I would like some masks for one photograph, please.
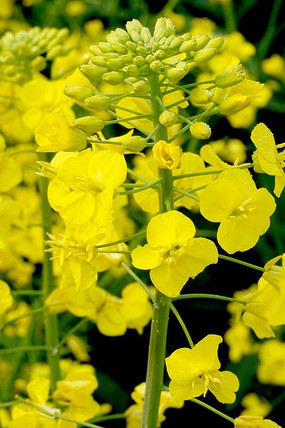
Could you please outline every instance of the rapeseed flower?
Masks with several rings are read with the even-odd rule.
[[[171,380],[169,386],[170,393],[177,401],[182,400],[190,400],[203,394],[205,396],[209,389],[218,400],[223,403],[233,403],[236,397],[235,394],[239,387],[239,382],[237,376],[228,371],[219,371],[221,365],[217,355],[219,343],[222,343],[222,337],[217,335],[207,335],[191,349],[189,348],[181,348],[176,350],[165,360],[167,371]]]
[[[234,428],[282,428],[281,426],[271,420],[267,419],[263,419],[263,417],[259,416],[241,415],[243,416],[240,416],[234,420]]]
[[[145,270],[150,269],[150,276],[153,283],[159,291],[170,297],[174,297],[178,295],[190,276],[193,278],[201,272],[210,264],[217,263],[217,250],[213,242],[204,238],[194,238],[195,232],[195,227],[192,221],[180,212],[172,210],[166,213],[160,214],[152,218],[149,223],[147,229],[147,244],[143,246],[139,246],[134,249],[131,254],[133,264],[136,268]]]

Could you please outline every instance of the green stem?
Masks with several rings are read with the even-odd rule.
[[[137,193],[145,190],[149,188],[152,188],[157,189],[157,184],[159,184],[161,180],[162,179],[159,179],[149,184],[147,184],[144,186],[140,187],[136,189],[131,190],[123,192],[116,192],[117,195],[127,195]]]
[[[275,0],[269,20],[267,24],[266,31],[258,45],[257,52],[259,60],[260,61],[264,59],[269,49],[271,43],[275,35],[276,25],[277,17],[278,19],[279,10],[282,4],[283,0]]]
[[[26,289],[28,290],[14,290],[11,292],[13,296],[41,296],[43,294],[42,290],[30,290]]]
[[[4,403],[0,403],[0,409],[3,408],[5,408],[13,406],[21,402],[20,400],[15,400],[7,402]]]
[[[35,351],[45,351],[47,350],[47,346],[37,345],[31,345],[29,346],[20,346],[12,348],[2,349],[0,349],[0,355],[4,355],[13,353]]]
[[[44,307],[42,307],[34,309],[29,312],[25,314],[23,314],[8,321],[3,324],[0,329],[2,332],[6,326],[11,324],[19,320],[20,319],[27,317],[33,316],[33,315],[44,311],[48,308]]]
[[[220,260],[221,259],[228,261],[245,266],[259,271],[261,272],[265,272],[265,269],[262,267],[249,263],[245,262],[241,260],[237,259],[224,255],[219,254],[218,256]]]
[[[133,272],[133,270],[128,267],[125,262],[120,262],[121,266],[126,270],[133,279],[141,285],[148,295],[152,302],[154,302],[155,298],[153,294],[150,290],[148,286]]]
[[[181,179],[186,178],[198,176],[209,175],[214,174],[218,174],[224,171],[224,169],[220,169],[216,170],[212,170],[206,171],[208,170],[192,173],[177,175],[173,176],[173,180]],[[247,163],[245,164],[244,164],[236,166],[232,166],[231,170],[232,169],[247,169],[253,167],[253,163]]]
[[[195,398],[193,398],[189,401],[191,401],[201,406],[202,406],[216,414],[229,421],[232,423],[234,423],[234,419],[222,412],[207,404],[202,401]]]
[[[89,321],[88,318],[83,318],[65,334],[62,338],[57,344],[56,348],[58,348],[58,349],[65,344],[69,336],[73,334],[77,331]]]
[[[153,306],[153,313],[150,336],[149,347],[147,370],[145,395],[141,425],[142,428],[157,428],[158,414],[161,390],[163,386],[164,364],[170,305],[171,301],[170,298],[161,293],[157,289]],[[155,141],[163,140],[167,142],[167,129],[159,125],[159,117],[162,111],[162,107],[156,98],[162,99],[162,95],[160,91],[159,79],[158,75],[154,73],[149,78],[151,101],[154,117],[154,127],[158,127],[155,136]],[[161,178],[159,185],[159,194],[160,212],[162,213],[173,209],[172,174],[170,170],[164,169],[159,171],[159,178]]]
[[[194,346],[194,343],[186,326],[184,322],[179,313],[172,303],[171,304],[170,306],[171,310],[177,319],[186,337],[191,348],[195,347]]]
[[[96,246],[97,249],[115,245],[120,243],[124,243],[132,240],[138,237],[141,237],[145,235],[146,233],[146,231],[142,231],[135,234],[129,236],[125,238],[116,241],[110,242],[112,243],[101,244]]]
[[[47,357],[50,368],[51,391],[56,390],[56,382],[60,379],[59,356],[58,349],[56,346],[59,340],[58,325],[57,314],[51,314],[47,311],[45,315],[45,342],[48,349],[47,353]],[[51,233],[52,227],[52,212],[47,199],[47,189],[48,183],[45,178],[41,177],[39,183],[42,205],[43,229],[43,238],[46,239],[47,233]],[[54,289],[54,281],[52,264],[49,253],[45,252],[44,254],[42,284],[43,294],[44,292],[43,300],[45,300]],[[47,154],[40,154],[40,161],[48,161]]]
[[[236,20],[233,8],[233,2],[231,1],[224,4],[222,6],[225,22],[226,28],[226,32],[229,33],[236,31]]]
[[[225,296],[203,293],[204,294],[198,293],[194,293],[192,294],[188,294],[180,295],[172,299],[174,301],[182,300],[187,299],[201,299],[199,298],[206,299],[212,299],[225,301],[234,302],[242,304],[246,304],[247,302],[237,299]]]
[[[110,421],[108,420],[124,419],[126,418],[126,414],[124,413],[116,413],[118,414],[108,415],[104,416],[95,418],[92,420],[92,424],[94,421],[95,423],[99,422]]]
[[[197,196],[182,189],[181,189],[174,187],[173,188],[174,191],[179,193],[183,196],[189,197],[189,198],[194,200],[198,202],[200,201],[200,198]]]

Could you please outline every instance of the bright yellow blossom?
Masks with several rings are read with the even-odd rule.
[[[262,383],[283,386],[285,385],[285,344],[275,339],[271,339],[261,344],[259,351],[259,363],[257,371],[257,376],[258,380]]]
[[[232,373],[228,371],[219,372],[220,364],[217,353],[219,344],[222,340],[221,336],[215,335],[208,335],[195,345],[192,349],[186,348],[180,348],[173,352],[166,360],[166,367],[171,381],[169,385],[170,392],[176,400],[188,400],[192,398],[197,397],[203,394],[205,396],[208,390],[214,394],[218,401],[225,403],[233,403],[236,397],[235,394],[239,387],[239,382],[237,377]]]
[[[180,147],[168,143],[162,140],[161,140],[154,144],[152,151],[153,153],[154,160],[158,168],[163,169],[168,169],[172,170],[178,167],[180,163],[181,155],[181,151]]]
[[[285,79],[285,61],[283,57],[275,53],[270,56],[272,57],[267,58],[262,61],[261,66],[263,72],[278,79],[283,80]]]
[[[195,232],[195,227],[192,221],[187,217],[181,213],[173,210],[156,216],[151,219],[147,228],[147,244],[143,246],[139,246],[132,251],[132,263],[136,268],[145,270],[150,269],[150,276],[153,283],[158,290],[170,297],[174,297],[178,295],[190,276],[193,278],[201,272],[210,264],[217,262],[217,250],[214,244],[210,240],[203,238],[194,238]]]
[[[250,333],[250,329],[243,322],[237,321],[239,322],[233,322],[230,328],[225,332],[224,337],[225,341],[229,347],[229,359],[234,362],[239,362],[243,356],[251,353],[253,349],[253,342]]]
[[[0,294],[1,298],[0,307],[0,314],[2,314],[4,313],[12,306],[13,302],[13,297],[12,297],[10,289],[7,283],[1,280],[0,281]]]
[[[266,173],[275,177],[275,185],[274,192],[277,197],[279,197],[285,185],[285,175],[283,169],[285,165],[285,151],[278,153],[277,148],[283,148],[285,144],[276,145],[273,134],[264,123],[260,123],[256,125],[251,134],[251,138],[257,150],[253,154],[254,168],[256,172],[261,172]]]
[[[259,416],[241,415],[243,416],[240,416],[234,420],[234,428],[282,428],[281,426],[271,420],[267,419],[263,419],[263,417]]]
[[[253,247],[256,243],[261,235],[265,233],[270,224],[269,218],[275,210],[276,205],[274,199],[265,188],[257,189],[253,180],[249,172],[245,170],[234,170],[230,169],[222,172],[216,180],[211,183],[201,192],[200,201],[201,214],[208,220],[214,222],[220,222],[217,235],[218,242],[224,250],[231,254],[237,251],[245,251]]]
[[[257,394],[253,393],[247,393],[249,394],[245,395],[241,401],[241,405],[245,408],[241,413],[241,415],[252,415],[265,417],[269,414],[272,408],[271,404],[263,397],[259,397]]]

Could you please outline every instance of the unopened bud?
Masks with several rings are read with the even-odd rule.
[[[143,67],[141,66],[145,65],[145,59],[141,56],[137,56],[133,59],[133,63],[138,67]]]
[[[45,58],[41,56],[37,56],[36,59],[35,57],[31,63],[33,69],[37,71],[41,71],[45,69],[46,65],[46,60]]]
[[[168,127],[171,126],[175,124],[177,120],[177,117],[175,113],[171,111],[167,110],[160,114],[159,121],[164,127]]]
[[[113,50],[118,53],[120,54],[124,54],[127,53],[127,49],[122,43],[114,42],[113,41],[112,46]]]
[[[51,61],[55,59],[56,57],[60,55],[62,51],[62,46],[60,45],[58,45],[54,47],[46,54],[46,59]]]
[[[244,95],[236,94],[229,97],[224,100],[219,104],[218,109],[219,113],[223,114],[224,115],[230,115],[238,112],[249,105],[250,101],[248,97]]]
[[[163,140],[160,140],[154,145],[152,150],[153,154],[153,157],[158,168],[163,169],[168,169],[172,170],[178,167],[180,163],[181,157],[181,151],[180,147],[173,144],[169,144]]]
[[[197,43],[195,39],[190,39],[192,40],[185,41],[181,44],[180,49],[179,49],[181,53],[187,53],[191,51],[193,51],[196,46]]]
[[[182,61],[180,61],[177,65],[176,67],[170,68],[166,70],[166,75],[169,80],[173,82],[175,82],[182,79],[187,73],[188,72],[188,68],[186,63]]]
[[[122,69],[124,65],[123,61],[119,58],[113,58],[115,59],[111,59],[107,60],[107,66],[112,70],[118,70]]]
[[[202,34],[198,35],[193,38],[196,40],[196,44],[195,48],[192,49],[195,51],[197,51],[204,48],[208,43],[210,41],[210,37],[206,35]]]
[[[111,53],[113,52],[112,45],[111,43],[105,42],[98,42],[98,46],[104,54],[105,53]]]
[[[139,152],[143,150],[146,146],[146,140],[143,138],[139,136],[133,136],[123,141],[122,144],[123,148],[128,151],[133,152]]]
[[[152,70],[155,72],[159,72],[164,66],[162,62],[158,60],[156,60],[154,61],[150,64],[151,71]]]
[[[212,101],[212,97],[213,95],[211,91],[207,89],[197,89],[199,88],[192,90],[190,94],[190,100],[191,102],[194,106],[208,103]]]
[[[133,77],[137,77],[139,74],[139,69],[136,65],[132,64],[131,64],[127,66],[122,69],[128,74],[126,75]]]
[[[106,59],[102,56],[94,56],[96,57],[92,57],[91,60],[92,64],[97,65],[95,66],[106,67]]]
[[[245,79],[245,73],[241,64],[232,67],[225,72],[216,76],[214,82],[217,87],[222,88],[226,88],[235,85],[239,83]]]
[[[136,50],[136,46],[137,47],[136,43],[135,43],[130,40],[126,42],[125,45],[127,48],[128,49],[133,52],[137,51]]]
[[[102,75],[108,71],[108,68],[104,67],[101,67],[90,64],[83,64],[85,65],[81,65],[79,68],[83,75],[87,77],[90,81],[92,83],[98,84],[96,83],[101,79]]]
[[[86,99],[84,103],[87,108],[93,109],[99,111],[105,110],[110,106],[111,102],[111,101],[110,97],[103,95],[95,95]]]
[[[143,46],[138,46],[137,49],[136,48],[138,54],[144,57],[148,55],[148,50]]]
[[[151,35],[150,31],[147,27],[143,27],[140,34],[142,39],[144,43],[149,43],[151,39]]]
[[[154,39],[155,40],[159,40],[166,35],[167,30],[166,19],[167,18],[161,17],[156,21],[156,22],[153,35]]]
[[[103,80],[107,83],[112,85],[116,85],[122,83],[126,77],[126,74],[121,72],[115,71],[110,71],[112,72],[105,73],[102,77]]]
[[[129,39],[130,41],[130,38],[127,32],[124,30],[120,28],[117,28],[115,31],[118,37],[119,41],[123,44],[125,44]]]
[[[80,102],[84,102],[85,99],[93,96],[93,92],[91,88],[83,86],[66,86],[64,90],[65,95],[66,95]]]
[[[207,45],[207,48],[214,48],[218,50],[219,49],[223,46],[224,42],[224,38],[222,37],[216,37],[212,39],[211,39]]]
[[[206,139],[210,138],[211,134],[211,129],[209,125],[204,122],[196,122],[190,126],[190,132],[193,137],[199,139]]]
[[[203,49],[197,52],[194,57],[194,62],[198,64],[207,62],[211,59],[216,55],[217,51],[215,48],[205,48],[207,49]]]
[[[101,56],[103,52],[97,45],[91,45],[89,48],[90,51],[93,55],[98,56],[96,55]]]
[[[133,87],[135,92],[140,95],[145,95],[149,93],[150,89],[148,84],[144,81],[138,81],[134,83],[133,82]]]
[[[170,44],[170,49],[174,50],[178,49],[182,45],[184,41],[183,37],[179,36],[179,37],[174,38]]]
[[[103,129],[105,124],[103,120],[95,116],[86,116],[84,117],[78,118],[73,121],[73,126],[87,133],[88,134],[93,134],[98,132],[102,130]]]

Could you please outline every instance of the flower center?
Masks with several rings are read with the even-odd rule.
[[[160,253],[163,259],[163,262],[169,264],[174,264],[176,261],[178,255],[181,251],[182,247],[182,244],[169,244],[168,247],[161,250]]]
[[[247,218],[250,213],[256,209],[254,207],[250,207],[248,206],[252,200],[252,198],[248,198],[248,199],[242,202],[239,206],[235,208],[229,218],[238,217]]]

